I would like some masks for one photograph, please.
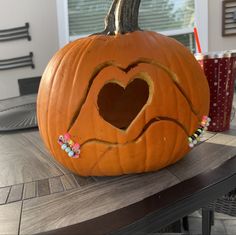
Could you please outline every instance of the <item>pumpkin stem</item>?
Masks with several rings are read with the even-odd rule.
[[[95,35],[101,34],[110,35],[114,35],[119,33],[122,34],[135,31],[140,29],[138,25],[138,18],[139,8],[141,0],[113,0],[112,4],[107,15],[105,19],[105,28],[103,32],[92,34]]]
[[[94,35],[99,35],[103,34],[108,35],[115,35],[115,12],[117,5],[119,1],[120,0],[113,0],[113,1],[108,13],[105,18],[105,27],[104,31],[97,33],[91,34]]]
[[[116,31],[115,33],[125,34],[126,33],[135,31],[140,30],[139,26],[138,25],[138,18],[139,8],[141,0],[119,0],[119,1],[116,8],[115,15],[115,21]]]
[[[109,12],[106,17],[105,20],[105,28],[104,33],[108,35],[114,35],[115,33],[115,13],[119,0],[113,0],[113,2],[110,8]]]

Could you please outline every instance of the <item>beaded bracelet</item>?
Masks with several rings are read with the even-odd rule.
[[[195,146],[199,141],[203,141],[205,140],[203,136],[204,132],[207,130],[207,126],[208,127],[211,120],[209,117],[205,116],[203,116],[201,123],[199,127],[194,133],[194,134],[188,137],[189,144],[189,148],[190,146],[191,148]]]
[[[68,133],[64,134],[66,135],[60,135],[58,139],[58,143],[60,144],[62,150],[63,150],[67,153],[69,157],[76,158],[78,158],[80,154],[80,146],[79,144],[74,142],[71,138],[70,134]]]

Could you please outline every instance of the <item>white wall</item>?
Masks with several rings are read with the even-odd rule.
[[[57,18],[57,9],[56,0],[0,0],[0,29],[22,26],[27,22],[29,22],[30,26],[29,30],[32,40],[23,39],[14,41],[4,42],[0,42],[0,60],[15,57],[27,55],[31,50],[34,54],[33,58],[35,65],[35,70],[29,67],[10,70],[0,71],[0,99],[17,96],[19,95],[19,90],[17,80],[23,78],[41,76],[44,70],[46,65],[54,53],[58,50],[59,46]]]
[[[208,19],[209,25],[208,30],[209,28],[209,38],[208,45],[209,51],[220,51],[225,50],[236,49],[236,36],[232,36],[222,37],[221,35],[222,21],[221,23],[222,17],[222,0],[208,0],[209,2],[209,14]]]
[[[67,14],[66,0],[0,0],[0,29],[4,29],[13,27],[22,26],[28,21],[30,24],[30,34],[32,37],[32,42],[25,39],[7,42],[0,42],[0,60],[15,57],[27,55],[31,50],[34,54],[35,69],[27,68],[21,68],[12,70],[0,71],[0,100],[2,99],[19,95],[19,91],[17,79],[37,76],[41,76],[48,62],[54,53],[58,50],[59,46],[63,45],[68,41]],[[221,26],[222,0],[195,0],[201,8],[208,3],[208,17],[199,17],[202,19],[199,24],[203,25],[202,20],[208,21],[208,45],[204,46],[210,51],[214,51],[236,49],[236,36],[222,37],[221,34]],[[198,26],[202,40],[207,42],[205,30],[200,31],[201,26]],[[58,23],[60,27],[58,32]]]

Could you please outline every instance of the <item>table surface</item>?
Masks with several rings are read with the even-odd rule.
[[[221,133],[206,133],[207,141],[198,145],[182,160],[175,164],[157,172],[143,174],[127,175],[116,177],[82,177],[74,175],[54,160],[45,148],[37,129],[20,132],[0,134],[0,234],[32,234],[36,233],[57,234],[81,234],[105,234],[119,230],[126,226],[131,231],[143,227],[143,218],[149,222],[161,215],[165,220],[157,222],[158,229],[175,219],[164,214],[169,210],[181,211],[186,203],[193,204],[194,196],[201,195],[202,200],[198,201],[203,205],[196,204],[192,206],[192,211],[207,203],[236,186],[236,180],[230,180],[235,176],[236,168],[236,124],[235,119],[229,131]],[[186,209],[182,214],[192,212]],[[221,188],[226,184],[226,189]],[[213,193],[216,186],[216,191]]]

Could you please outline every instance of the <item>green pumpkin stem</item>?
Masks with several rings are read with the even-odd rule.
[[[138,18],[139,8],[141,0],[113,0],[112,4],[108,13],[105,19],[105,28],[103,32],[97,33],[95,34],[103,34],[107,35],[124,34],[130,32],[136,31],[140,29],[138,25]]]

